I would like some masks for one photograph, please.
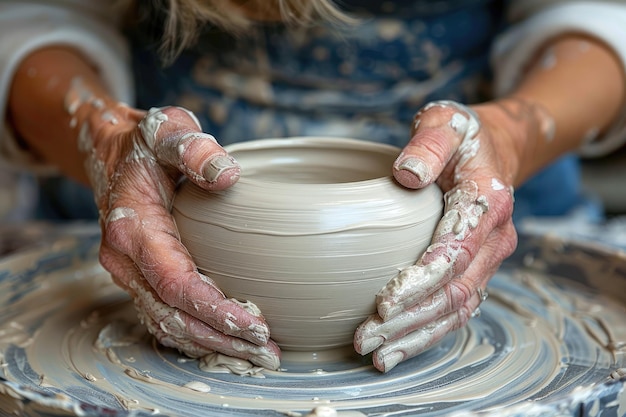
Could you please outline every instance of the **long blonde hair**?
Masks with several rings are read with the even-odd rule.
[[[255,22],[264,21],[281,21],[288,25],[293,27],[309,25],[317,21],[324,21],[338,26],[354,24],[356,20],[341,10],[330,0],[162,0],[167,6],[161,49],[162,58],[167,62],[173,60],[182,50],[196,42],[200,28],[206,24],[211,24],[235,35],[240,35],[247,32],[253,27]],[[120,0],[126,7],[135,2],[144,0]]]

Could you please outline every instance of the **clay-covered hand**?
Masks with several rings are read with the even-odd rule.
[[[95,194],[103,236],[100,252],[100,262],[113,276],[115,282],[131,294],[142,321],[153,335],[165,346],[176,348],[194,358],[214,351],[246,360],[266,368],[275,369],[279,366],[280,350],[270,338],[268,325],[254,305],[227,299],[210,278],[200,273],[180,239],[170,211],[177,182],[184,176],[206,190],[224,189],[238,180],[240,167],[211,136],[202,132],[199,123],[192,113],[182,108],[170,107],[143,112],[121,105],[100,111],[100,119],[92,117],[81,128],[79,146],[87,155],[86,169]]]
[[[513,202],[513,185],[519,166],[519,146],[515,144],[521,132],[528,132],[523,126],[516,125],[514,112],[523,104],[515,101],[487,104],[470,108],[454,102],[441,101],[431,103],[418,112],[414,120],[412,138],[393,165],[394,175],[403,186],[415,189],[424,187],[436,181],[444,193],[444,212],[428,248],[415,264],[402,270],[376,295],[377,313],[364,322],[356,331],[354,341],[355,350],[363,355],[372,352],[374,366],[385,373],[401,362],[422,352],[443,338],[446,334],[465,325],[470,318],[480,313],[479,305],[487,296],[486,285],[501,263],[516,248],[517,236],[512,220]]]

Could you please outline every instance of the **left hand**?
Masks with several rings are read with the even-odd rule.
[[[523,135],[533,133],[521,127],[512,113],[517,102],[487,104],[470,108],[457,103],[441,101],[429,104],[417,113],[411,139],[394,164],[394,175],[401,184],[409,188],[422,188],[436,181],[444,192],[445,206],[443,216],[436,229],[430,245],[414,265],[403,269],[377,295],[377,312],[359,326],[354,337],[355,350],[364,355],[373,351],[373,365],[382,372],[388,371],[399,363],[424,351],[442,339],[446,334],[465,325],[470,318],[479,314],[479,305],[487,296],[486,285],[503,260],[513,252],[517,243],[517,235],[512,221],[513,201],[513,184],[519,169],[522,151]]]

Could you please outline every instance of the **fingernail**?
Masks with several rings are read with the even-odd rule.
[[[402,361],[404,360],[404,355],[401,351],[398,351],[383,355],[381,358],[380,358],[384,368],[384,372],[387,372],[392,369]]]
[[[220,155],[213,158],[208,161],[203,169],[203,175],[206,180],[210,182],[216,182],[224,171],[235,168],[238,166],[234,159],[226,155]]]
[[[403,160],[403,161],[396,165],[396,169],[399,170],[409,171],[418,178],[421,182],[430,182],[431,173],[429,167],[423,162],[416,158],[410,157]]]
[[[278,357],[273,354],[269,353],[267,354],[258,354],[249,359],[250,361],[257,365],[270,370],[277,370],[280,365],[280,361]]]
[[[375,336],[363,340],[360,344],[360,348],[358,354],[365,355],[373,351],[383,344],[386,339],[381,336]]]

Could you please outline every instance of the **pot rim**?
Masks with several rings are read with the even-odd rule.
[[[225,150],[231,154],[241,151],[265,150],[293,148],[298,149],[304,149],[308,148],[330,152],[334,150],[349,150],[353,149],[362,152],[380,153],[392,157],[397,157],[402,150],[398,147],[393,145],[352,138],[329,136],[296,136],[281,138],[265,138],[241,142],[224,146]],[[365,188],[394,186],[404,188],[396,182],[392,174],[392,167],[390,163],[388,174],[357,181],[327,182],[287,182],[277,181],[265,178],[259,179],[245,175],[245,167],[242,166],[242,174],[237,183],[249,185],[275,191],[279,188],[283,190],[304,189],[325,189],[331,192],[358,190]]]

